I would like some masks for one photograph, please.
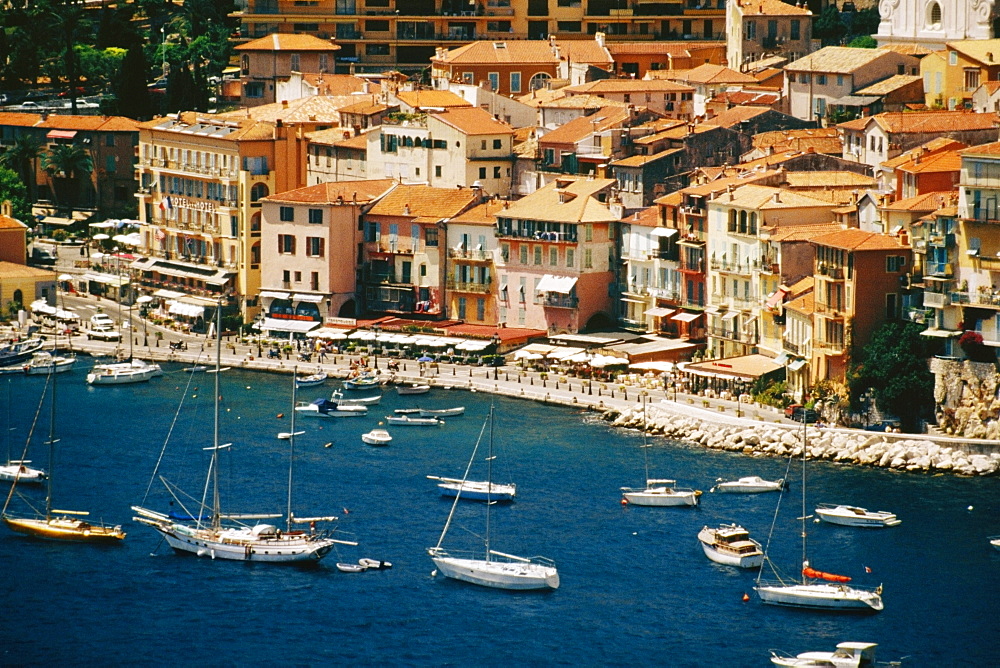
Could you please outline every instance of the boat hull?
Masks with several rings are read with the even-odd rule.
[[[514,485],[508,485],[494,484],[489,490],[484,483],[474,487],[457,483],[446,483],[438,484],[442,496],[453,497],[458,496],[460,491],[462,500],[487,501],[497,503],[509,502],[513,501],[516,494],[516,489]]]
[[[706,527],[698,534],[698,539],[707,558],[716,563],[747,569],[757,569],[763,565],[764,555],[758,543],[753,551],[741,552],[737,549],[730,548],[724,543],[717,542],[714,531]]]
[[[44,471],[28,467],[24,467],[14,464],[0,466],[0,481],[11,482],[16,482],[20,484],[40,484],[44,482],[46,478]]]
[[[53,362],[35,362],[31,363],[24,368],[27,375],[49,375],[55,373],[62,373],[71,371],[76,363],[76,358],[67,358],[59,357]]]
[[[653,507],[687,506],[691,507],[699,505],[700,494],[696,491],[686,492],[666,492],[655,490],[624,492],[623,496],[630,505]]]
[[[299,416],[309,417],[330,418],[363,417],[367,415],[367,408],[363,406],[357,406],[365,410],[345,410],[342,408],[326,411],[322,411],[315,409],[311,409],[307,407],[298,407],[294,409]],[[350,409],[355,407],[346,407]]]
[[[252,562],[283,563],[317,562],[332,550],[333,541],[300,534],[273,539],[245,539],[233,538],[221,539],[220,534],[210,530],[198,530],[180,525],[154,526],[174,551],[212,559]]]
[[[430,386],[426,385],[418,385],[416,386],[397,386],[396,390],[398,395],[416,395],[428,393],[430,390]]]
[[[486,587],[510,590],[556,590],[560,585],[558,573],[555,567],[532,563],[469,559],[441,556],[431,556],[440,573],[446,577]]]
[[[106,385],[131,384],[145,382],[154,377],[162,375],[162,371],[158,364],[139,364],[121,363],[123,364],[98,365],[86,376],[86,382],[91,385]]]
[[[361,436],[362,441],[368,445],[377,446],[387,446],[391,442],[392,438],[385,430],[377,430],[366,433]]]
[[[58,517],[49,519],[21,518],[3,517],[6,526],[15,532],[37,538],[49,540],[94,543],[117,543],[123,540],[126,535],[119,526],[109,527],[98,525],[92,525],[86,521],[73,518]]]
[[[817,508],[815,512],[824,522],[845,526],[867,528],[882,528],[896,526],[902,523],[894,514],[885,512],[866,512],[860,514],[839,508]]]
[[[744,478],[734,481],[722,482],[714,487],[714,491],[721,493],[734,493],[753,494],[782,491],[783,485],[783,481],[768,481],[755,477],[753,478]]]
[[[456,407],[458,408],[436,410],[418,409],[417,413],[420,417],[429,418],[435,417],[437,418],[452,417],[464,415],[465,407]]]
[[[880,593],[859,589],[840,584],[795,584],[793,585],[759,585],[755,588],[762,601],[766,604],[833,611],[863,613],[879,612],[884,608]]]

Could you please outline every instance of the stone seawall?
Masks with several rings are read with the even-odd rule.
[[[994,475],[1000,470],[1000,452],[981,443],[940,443],[925,437],[910,435],[810,427],[806,431],[809,458],[913,472],[927,473],[944,472],[973,476]],[[745,420],[717,418],[713,415],[691,415],[699,411],[689,407],[682,416],[671,405],[652,404],[646,407],[645,416],[641,407],[606,411],[604,416],[616,426],[641,429],[645,419],[649,433],[714,449],[738,452],[749,455],[785,457],[802,453],[803,430],[801,426],[772,424]]]

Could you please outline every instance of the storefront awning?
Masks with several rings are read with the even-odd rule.
[[[85,273],[82,278],[88,281],[119,287],[126,285],[130,282],[128,277],[101,273]]]
[[[631,298],[624,297],[620,299],[622,300],[621,301],[629,303],[640,304],[645,304],[648,303],[644,300],[635,299]]]
[[[800,370],[808,362],[804,359],[799,359],[792,362],[787,365],[787,369],[794,372]]]
[[[674,320],[682,322],[690,322],[698,318],[701,314],[697,313],[681,312],[671,317],[671,320]]]
[[[669,238],[677,234],[679,230],[671,228],[657,227],[652,230],[651,235],[655,237],[665,237]]]
[[[928,328],[920,333],[922,336],[940,338],[949,338],[961,336],[961,331],[956,331],[932,328]]]
[[[769,296],[765,303],[768,308],[774,308],[783,301],[785,296],[786,296],[787,292],[781,289],[777,289],[773,294]]]
[[[259,298],[285,299],[291,298],[289,294],[280,292],[264,290],[259,293]]]
[[[577,281],[577,277],[557,276],[546,274],[539,282],[536,288],[536,292],[554,292],[562,294],[570,294]]]
[[[77,135],[77,131],[67,130],[59,130],[55,129],[49,131],[46,136],[47,139],[73,139]]]
[[[314,303],[320,303],[324,300],[324,295],[305,293],[296,293],[292,295],[292,299],[296,301]]]
[[[721,320],[731,320],[735,318],[739,315],[739,311],[730,311],[721,316]]]
[[[643,314],[655,317],[664,317],[673,313],[677,310],[675,309],[660,307],[656,307],[645,310]]]
[[[174,301],[169,304],[168,313],[193,318],[202,317],[204,314],[204,307],[186,303],[179,301]]]
[[[774,359],[775,363],[781,365],[785,365],[789,358],[788,354],[783,352]]]
[[[177,299],[181,297],[185,296],[185,293],[166,289],[159,289],[154,292],[152,296],[161,298],[172,299]]]
[[[295,333],[304,333],[319,327],[323,324],[317,321],[297,320],[290,320],[270,318],[265,317],[260,324],[254,326],[261,330],[266,331],[286,332]]]

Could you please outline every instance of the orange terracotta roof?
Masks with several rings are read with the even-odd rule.
[[[757,79],[752,76],[721,65],[705,63],[687,71],[683,78],[686,82],[700,84],[757,84]]]
[[[555,42],[560,59],[565,59],[573,63],[585,63],[605,69],[610,69],[614,64],[614,60],[610,53],[593,39],[575,40],[557,40]]]
[[[914,157],[919,154],[925,157],[944,151],[953,150],[959,150],[967,147],[967,144],[945,137],[937,137],[925,143],[905,152],[900,155],[881,163],[883,169],[893,169],[898,166],[907,164],[913,161]]]
[[[815,305],[814,292],[810,291],[797,298],[783,304],[783,310],[791,310],[804,315],[812,315],[815,310]]]
[[[458,95],[449,91],[437,90],[418,90],[414,91],[402,91],[396,94],[397,99],[409,106],[416,109],[435,108],[471,107],[473,105]]]
[[[574,94],[627,94],[651,92],[691,92],[693,88],[685,84],[668,80],[654,79],[603,79],[566,87],[566,92]]]
[[[1000,141],[970,147],[960,151],[961,155],[996,155],[1000,154]]]
[[[740,123],[770,111],[770,108],[762,107],[736,106],[721,112],[715,116],[704,121],[704,124],[730,128]]]
[[[52,114],[45,120],[39,120],[35,127],[44,128],[99,132],[109,132],[113,131],[128,132],[138,132],[140,122],[124,117],[87,116],[83,115],[62,115]]]
[[[655,206],[650,206],[635,212],[630,216],[621,222],[636,226],[654,228],[660,226],[659,221],[659,207]]]
[[[368,215],[401,216],[439,220],[456,216],[477,202],[480,194],[471,189],[462,188],[450,189],[419,185],[410,185],[400,184],[378,202],[368,213]],[[408,210],[409,214],[404,213]]]
[[[429,114],[433,118],[452,127],[467,135],[513,135],[513,129],[507,124],[496,119],[487,110],[477,107],[468,107],[466,108],[452,108],[443,113]]]
[[[735,4],[741,9],[744,16],[749,14],[777,16],[808,16],[812,14],[807,8],[786,3],[779,0],[735,0]]]
[[[0,111],[0,126],[29,127],[34,126],[41,122],[42,118],[40,114],[21,112],[12,112]]]
[[[795,226],[784,226],[764,227],[770,232],[769,241],[773,243],[809,241],[818,236],[829,232],[841,230],[840,224],[831,221],[826,223]]]
[[[818,153],[842,153],[842,142],[837,128],[826,127],[828,128],[771,131],[759,133],[751,137],[754,148],[761,148],[774,147],[775,153],[793,151],[801,151],[812,145]]]
[[[552,144],[575,143],[594,133],[618,126],[629,118],[629,110],[618,107],[606,107],[592,115],[576,118],[547,133],[538,140],[540,144]]]
[[[618,167],[640,167],[652,162],[660,160],[674,154],[683,153],[685,149],[677,148],[672,148],[650,155],[636,155],[614,161],[611,166]]]
[[[735,91],[724,91],[713,96],[710,101],[718,103],[725,103],[729,105],[752,106],[762,106],[769,107],[780,101],[782,96],[781,92],[774,90],[739,90]]]
[[[893,202],[883,207],[885,210],[892,211],[927,212],[936,210],[950,203],[955,191],[938,191],[923,194]]]
[[[856,228],[841,230],[820,235],[811,240],[814,244],[853,251],[901,250],[910,248],[902,245],[897,237],[884,234],[864,231]]]
[[[558,58],[547,40],[513,40],[511,41],[478,41],[449,50],[441,57],[435,56],[431,58],[432,62],[451,65],[464,64],[468,65],[502,63],[519,63],[546,64],[553,67],[558,64]]]
[[[871,122],[877,123],[888,132],[921,134],[926,133],[986,129],[998,127],[998,115],[994,113],[980,113],[964,111],[933,110],[935,111],[903,112],[888,112],[839,124],[837,127],[854,130],[863,130]]]
[[[28,226],[11,217],[0,214],[0,229],[11,229],[26,230]]]
[[[496,213],[501,211],[509,205],[507,201],[496,199],[491,199],[452,218],[450,222],[455,223],[486,225],[496,225]]]
[[[355,93],[365,93],[365,84],[368,84],[367,94],[378,95],[381,91],[381,86],[376,82],[371,82],[356,76],[344,74],[316,73],[303,73],[302,77],[310,84],[316,87],[319,95],[349,95]]]
[[[958,173],[961,169],[961,154],[957,151],[945,151],[927,156],[916,157],[912,160],[897,167],[899,171],[911,173],[954,172]]]
[[[340,46],[309,34],[289,33],[274,33],[235,47],[235,51],[333,51],[340,50]]]
[[[314,95],[287,101],[278,102],[217,114],[221,118],[231,119],[248,118],[260,121],[275,122],[280,119],[285,124],[298,123],[339,123],[341,108],[357,103],[357,96],[351,95],[332,96]]]
[[[380,196],[398,183],[392,179],[383,179],[379,180],[369,180],[329,182],[279,193],[262,198],[264,201],[274,202],[306,204],[321,204],[348,203],[356,202],[361,203],[367,203]]]
[[[339,108],[339,112],[343,114],[350,114],[373,115],[380,113],[390,108],[386,105],[376,101],[369,99],[354,104]]]

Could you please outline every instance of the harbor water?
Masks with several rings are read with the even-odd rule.
[[[754,573],[714,564],[705,557],[695,536],[704,525],[740,522],[761,542],[767,541],[779,495],[712,494],[715,479],[754,475],[774,480],[787,474],[788,461],[711,451],[651,437],[648,475],[705,491],[700,508],[646,508],[621,505],[621,486],[642,486],[645,476],[641,435],[612,429],[594,413],[497,397],[494,481],[517,483],[517,502],[493,508],[491,547],[502,552],[550,557],[558,564],[562,587],[549,593],[502,592],[435,577],[426,549],[436,544],[452,504],[426,475],[462,477],[493,396],[438,388],[427,395],[401,397],[390,391],[365,417],[340,419],[298,418],[292,507],[298,516],[338,515],[338,537],[360,545],[342,545],[312,568],[218,561],[173,553],[151,528],[131,522],[131,504],[168,511],[170,500],[153,470],[197,498],[203,494],[213,428],[213,376],[168,367],[165,376],[135,386],[87,387],[82,369],[59,376],[54,507],[92,511],[91,517],[126,526],[125,543],[107,547],[34,541],[0,527],[0,579],[5,609],[0,618],[0,663],[27,665],[307,665],[372,663],[409,666],[512,665],[574,665],[765,666],[772,648],[792,653],[829,649],[844,640],[877,642],[881,661],[907,656],[903,666],[994,666],[1000,643],[1000,556],[985,539],[1000,532],[1000,479],[915,475],[819,462],[808,464],[809,513],[818,503],[847,503],[897,513],[903,524],[879,531],[807,522],[812,567],[852,576],[856,585],[884,586],[885,611],[865,617],[767,607],[753,593]],[[290,444],[275,435],[290,430],[290,378],[233,369],[222,375],[220,442],[234,444],[220,459],[220,491],[226,512],[285,512]],[[768,552],[786,573],[797,573],[801,559],[800,516],[801,468],[794,461]],[[9,386],[13,411],[0,410],[16,459],[31,430],[46,378],[13,376],[0,380],[3,401]],[[391,446],[373,449],[359,439],[398,407],[448,408],[461,405],[467,410],[438,428],[390,426]],[[444,547],[483,549],[484,506],[462,501]],[[47,406],[35,424],[28,458],[46,467]],[[390,561],[393,568],[348,575],[334,565],[364,557]],[[332,382],[298,391],[303,402],[330,394]],[[485,462],[474,464],[470,479],[485,478]],[[43,491],[23,490],[43,506]]]

